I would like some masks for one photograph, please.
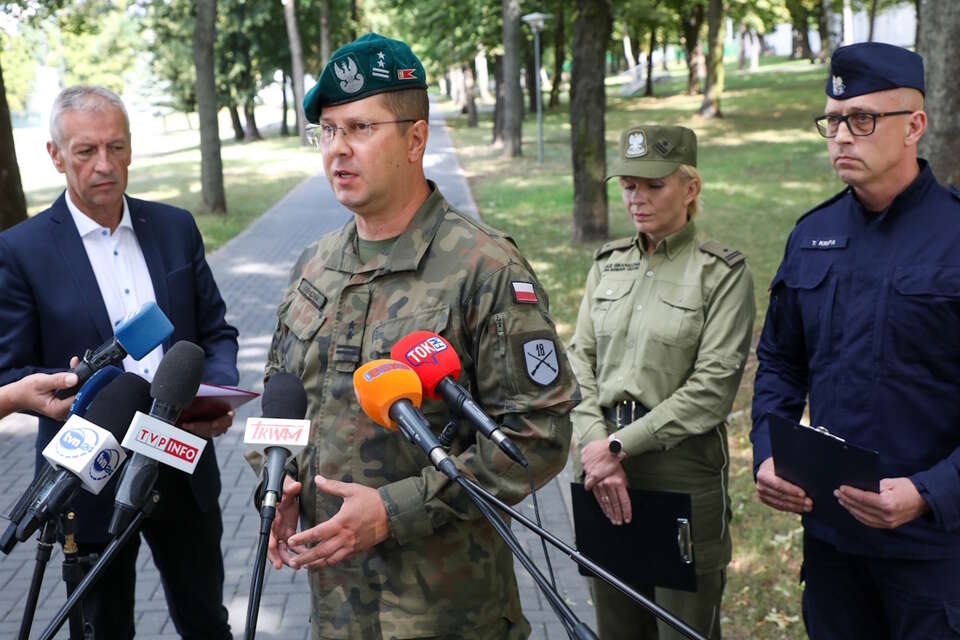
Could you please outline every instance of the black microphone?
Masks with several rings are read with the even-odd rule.
[[[190,404],[196,395],[203,374],[205,354],[201,347],[186,341],[180,341],[173,345],[163,358],[158,367],[150,389],[150,396],[154,399],[148,415],[170,425],[175,425],[182,409]],[[115,507],[108,531],[114,537],[120,535],[127,527],[137,512],[141,511],[153,488],[159,472],[159,462],[141,453],[134,453],[125,468],[115,495]]]
[[[59,390],[54,394],[62,400],[76,393],[80,386],[98,370],[109,365],[119,365],[128,354],[135,360],[139,360],[151,352],[173,333],[173,325],[155,302],[148,302],[135,314],[116,327],[115,336],[94,350],[87,350],[76,367],[70,370],[78,376],[78,383],[74,387]]]
[[[446,404],[468,420],[482,434],[499,446],[503,452],[520,465],[525,467],[529,464],[520,449],[503,433],[499,427],[476,403],[468,391],[456,382],[461,370],[458,356],[450,343],[441,336],[433,332],[417,331],[402,338],[391,348],[391,358],[404,362],[413,368],[423,386],[423,391],[430,398],[442,398]]]
[[[133,373],[122,373],[109,382],[91,401],[82,418],[76,414],[69,419],[43,452],[53,473],[42,475],[46,480],[31,500],[24,515],[16,526],[16,539],[23,542],[42,525],[65,510],[78,491],[83,487],[96,494],[106,485],[125,459],[125,454],[119,445],[135,412],[149,407],[150,400],[148,383]],[[8,541],[5,533],[0,550],[8,554],[15,543]],[[97,432],[91,425],[108,432]]]
[[[456,481],[460,473],[451,458],[447,455],[419,407],[422,397],[422,387],[419,377],[407,364],[394,360],[382,359],[368,362],[354,372],[354,389],[359,403],[364,413],[378,424],[390,430],[400,430],[410,442],[420,447],[427,455],[434,466],[452,480]]]
[[[261,517],[267,516],[262,509],[273,508],[279,502],[282,492],[286,461],[301,451],[309,440],[309,421],[304,420],[307,409],[307,398],[301,379],[288,372],[279,372],[272,375],[266,383],[261,401],[263,418],[248,418],[244,441],[250,448],[265,452],[266,461],[263,466],[261,488],[257,502],[262,498]]]

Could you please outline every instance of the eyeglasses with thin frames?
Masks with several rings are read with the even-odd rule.
[[[857,112],[846,115],[828,114],[815,117],[814,121],[821,136],[829,139],[837,136],[841,124],[845,124],[852,136],[862,137],[871,135],[875,131],[877,118],[901,115],[909,115],[915,112],[903,110],[899,111],[879,113],[865,112]]]
[[[369,122],[365,121],[351,121],[343,126],[339,126],[328,123],[322,123],[315,125],[308,125],[307,130],[308,138],[318,150],[322,150],[331,144],[339,131],[346,142],[361,143],[368,141],[372,136],[377,125],[409,123],[417,122],[417,119],[400,119],[392,121]]]

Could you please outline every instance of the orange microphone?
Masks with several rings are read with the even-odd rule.
[[[388,359],[380,359],[366,363],[354,372],[354,388],[357,399],[364,413],[376,423],[390,430],[399,430],[412,443],[417,445],[427,454],[434,466],[455,482],[460,473],[431,430],[428,422],[419,409],[422,397],[422,385],[416,373],[404,363]]]

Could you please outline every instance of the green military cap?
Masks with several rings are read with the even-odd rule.
[[[674,171],[682,164],[697,166],[697,144],[695,132],[688,128],[679,126],[641,125],[629,128],[622,133],[617,156],[611,164],[606,179],[619,176],[631,176],[654,179],[666,176]]]
[[[371,32],[340,48],[334,53],[323,70],[318,81],[305,96],[303,105],[306,121],[317,124],[323,107],[346,103],[362,99],[375,94],[414,88],[427,89],[423,65],[406,43]]]

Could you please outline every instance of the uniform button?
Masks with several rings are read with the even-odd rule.
[[[606,289],[606,295],[612,295],[613,291],[612,289],[608,289],[607,291]]]
[[[124,292],[125,294],[129,294],[130,292],[130,290],[129,289],[125,289]]]
[[[106,230],[102,230],[101,233],[102,236],[106,236],[108,235],[108,231]]]
[[[652,277],[654,274],[655,273],[651,270],[648,270],[645,275],[648,277]]]
[[[638,304],[636,307],[636,308],[637,311],[641,311],[643,307],[642,308],[642,304]]]
[[[116,250],[114,250],[113,253],[114,256],[118,256],[119,254],[120,253]]]

